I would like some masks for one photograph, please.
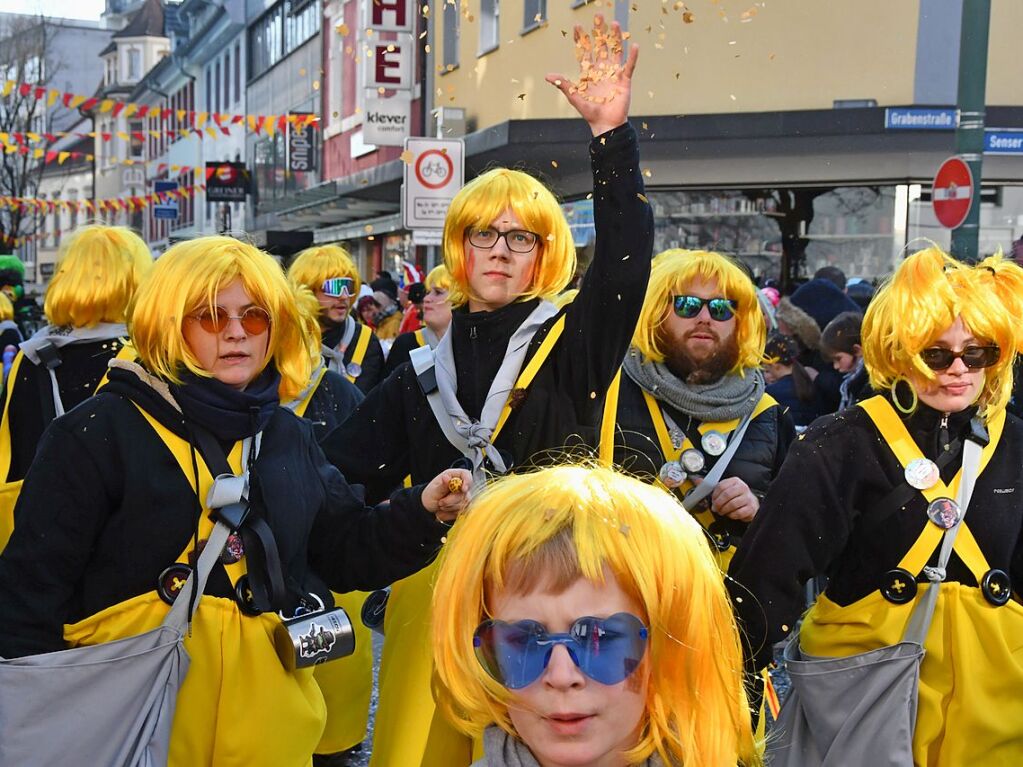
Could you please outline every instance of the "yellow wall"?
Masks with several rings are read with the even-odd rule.
[[[632,114],[645,115],[747,112],[830,108],[837,99],[875,99],[879,106],[913,104],[919,0],[691,0],[685,5],[674,0],[631,0],[629,30],[642,51],[634,85]],[[462,3],[460,67],[436,77],[436,106],[463,106],[476,131],[511,119],[570,118],[575,114],[543,76],[550,71],[573,75],[576,69],[571,38],[573,24],[588,24],[596,11],[613,18],[613,2],[595,2],[573,9],[569,0],[548,0],[548,25],[521,36],[523,0],[501,0],[500,48],[478,58],[480,0]],[[988,96],[989,104],[1023,104],[1016,36],[1023,25],[1022,0],[993,0]],[[443,61],[443,37],[439,10],[435,18],[436,61]],[[693,13],[692,23],[683,22],[684,9]]]

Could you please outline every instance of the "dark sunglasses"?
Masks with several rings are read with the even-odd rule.
[[[235,319],[239,320],[244,331],[250,335],[258,335],[267,331],[271,323],[270,315],[266,310],[259,307],[251,307],[247,309],[239,316],[231,316],[224,307],[216,306],[212,314],[207,308],[188,316],[191,319],[197,321],[202,329],[208,333],[220,333],[227,327],[230,321]]]
[[[346,277],[336,277],[325,280],[321,287],[322,292],[327,296],[332,297],[351,297],[354,293],[354,279]]]
[[[967,368],[972,369],[986,368],[995,365],[1000,357],[1000,348],[994,345],[989,346],[969,346],[959,352],[955,352],[949,349],[941,347],[933,347],[925,349],[920,352],[920,358],[929,369],[936,371],[945,370],[952,366],[956,359],[961,359]]]
[[[704,305],[707,305],[711,319],[715,321],[723,322],[732,318],[738,306],[738,301],[719,297],[708,299],[690,295],[679,295],[673,297],[673,305],[675,313],[680,317],[689,319],[697,317],[700,313]]]
[[[531,620],[508,623],[497,620],[485,620],[476,630],[473,641],[476,657],[490,676],[508,689],[522,689],[533,683],[543,675],[555,646],[560,644],[565,646],[572,660],[584,675],[601,684],[612,685],[620,683],[636,670],[644,656],[649,632],[637,616],[627,613],[618,613],[607,618],[583,617],[574,622],[568,633],[549,633],[541,623]]]

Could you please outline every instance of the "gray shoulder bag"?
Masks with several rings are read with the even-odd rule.
[[[208,577],[229,538],[230,528],[218,520],[192,572],[161,625],[143,634],[106,643],[12,659],[0,659],[0,765],[46,765],[50,767],[152,767],[166,765],[178,691],[191,661],[184,647],[184,634],[199,605]],[[230,493],[211,490],[208,506],[217,508],[241,500],[244,483],[233,483],[237,497],[229,498]]]
[[[957,500],[963,512],[959,523],[944,533],[937,566],[923,568],[930,586],[916,602],[901,643],[846,657],[828,658],[809,656],[801,652],[798,631],[789,639],[784,652],[785,662],[791,681],[791,690],[782,708],[767,747],[767,761],[770,767],[846,767],[850,765],[886,765],[892,767],[914,767],[912,747],[916,715],[920,669],[925,651],[923,645],[929,630],[940,589],[958,531],[969,505],[980,464],[981,446],[971,439],[964,444],[962,476]]]

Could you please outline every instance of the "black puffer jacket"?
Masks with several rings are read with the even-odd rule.
[[[741,444],[724,472],[724,477],[737,477],[743,480],[760,499],[764,497],[781,466],[794,435],[794,428],[790,418],[776,405],[765,410],[751,422]],[[640,387],[623,372],[618,406],[615,463],[630,473],[650,481],[655,478],[666,459],[661,450],[650,414]],[[682,413],[670,405],[661,403],[662,407],[681,429],[688,434],[694,434],[701,423]],[[714,525],[722,531],[738,537],[748,528],[746,523],[720,517]],[[706,455],[707,463],[704,473],[713,467],[717,459]]]

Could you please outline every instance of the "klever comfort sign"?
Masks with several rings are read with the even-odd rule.
[[[384,146],[402,146],[406,137],[410,135],[411,101],[407,95],[397,94],[389,98],[379,98],[366,93],[363,127],[363,140],[372,144]]]

